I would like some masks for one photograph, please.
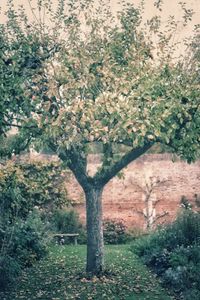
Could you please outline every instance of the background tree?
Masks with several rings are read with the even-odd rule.
[[[145,221],[145,226],[147,230],[151,230],[153,227],[157,222],[159,220],[163,218],[168,215],[169,215],[169,212],[165,211],[163,211],[157,214],[156,211],[156,207],[161,200],[161,199],[157,198],[156,194],[156,190],[160,187],[165,186],[163,185],[169,184],[169,180],[162,180],[158,178],[160,177],[154,177],[150,176],[149,178],[146,178],[144,173],[144,184],[142,184],[138,182],[130,182],[136,187],[142,191],[144,205],[144,209],[136,210],[136,213],[140,214],[144,219]]]
[[[34,88],[30,81],[41,72],[42,63],[48,58],[49,58],[54,50],[55,46],[50,43],[48,39],[41,39],[41,24],[32,23],[33,31],[31,33],[31,28],[24,10],[21,6],[18,11],[15,11],[13,0],[7,2],[8,8],[6,12],[7,22],[4,24],[0,24],[0,83],[0,139],[1,143],[0,152],[0,157],[9,157],[14,153],[18,153],[27,148],[32,137],[39,132],[36,125],[31,120],[31,115],[34,111],[34,107],[30,101],[30,93],[27,92]],[[29,119],[27,126],[23,126],[23,122],[24,118]],[[16,128],[21,130],[17,132]]]
[[[181,57],[174,59],[173,43],[174,23],[170,18],[167,24],[167,30],[160,31],[160,19],[156,17],[149,21],[146,25],[142,25],[142,8],[136,8],[132,5],[125,3],[115,17],[107,3],[93,5],[93,1],[58,1],[57,9],[51,7],[46,0],[38,2],[38,17],[34,22],[29,24],[23,10],[19,13],[9,15],[9,34],[12,34],[12,46],[15,42],[18,46],[22,39],[18,39],[18,32],[23,32],[24,45],[32,45],[32,41],[37,41],[38,51],[34,53],[33,57],[39,59],[39,72],[32,74],[27,74],[26,79],[20,86],[28,100],[28,114],[23,114],[23,118],[16,121],[23,134],[32,138],[32,142],[38,145],[46,145],[51,148],[74,174],[84,191],[86,199],[87,221],[87,272],[98,275],[103,269],[102,191],[105,185],[125,167],[132,161],[148,151],[155,143],[159,142],[167,145],[182,158],[186,159],[190,162],[196,159],[199,149],[200,116],[199,103],[199,79],[196,73],[196,56],[190,57],[187,66]],[[102,144],[102,164],[93,177],[89,175],[87,169],[87,158],[89,150],[94,143]],[[118,144],[123,144],[125,152],[116,153],[115,149]],[[157,35],[156,50],[150,36]],[[23,58],[26,52],[18,49],[16,54]],[[189,12],[185,10],[185,21]],[[16,21],[20,24],[16,32]],[[15,27],[11,24],[15,19]],[[48,21],[45,25],[45,17]]]

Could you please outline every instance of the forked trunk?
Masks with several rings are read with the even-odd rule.
[[[104,249],[103,236],[102,210],[102,188],[93,188],[93,187],[86,191],[86,203],[87,225],[87,262],[86,271],[91,274],[96,275],[100,274],[103,270],[103,253]]]
[[[142,147],[135,148],[128,152],[124,155],[117,161],[112,164],[108,167],[107,160],[103,162],[102,167],[93,177],[88,176],[87,171],[87,154],[79,150],[85,150],[80,147],[80,149],[72,146],[70,150],[62,151],[59,154],[60,159],[67,162],[68,167],[73,173],[85,192],[86,200],[87,228],[87,262],[86,271],[91,274],[96,275],[100,274],[103,270],[103,260],[104,256],[103,253],[104,249],[103,244],[103,235],[102,212],[102,195],[103,187],[119,172],[131,162],[146,152],[152,145],[150,142],[150,144],[146,144]],[[54,151],[55,151],[55,148],[51,146]]]

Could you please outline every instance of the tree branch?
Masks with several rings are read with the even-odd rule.
[[[129,152],[127,153],[120,159],[112,165],[108,166],[102,166],[101,170],[98,172],[97,173],[93,178],[99,185],[103,186],[109,182],[113,177],[131,162],[133,161],[142,155],[148,150],[151,148],[152,144],[153,143],[150,143],[143,146],[144,147],[139,147],[135,149],[133,149]]]
[[[38,126],[34,125],[30,125],[30,126],[23,125],[15,124],[3,121],[4,122],[2,122],[4,126],[8,126],[22,129],[24,128],[27,129],[38,129]]]
[[[86,167],[87,163],[85,158],[80,156],[82,155],[77,151],[74,149],[70,149],[72,150],[67,150],[63,153],[60,153],[59,156],[63,161],[66,161],[67,165],[69,168],[73,173],[79,183],[84,190],[85,191],[89,189],[90,182],[89,181],[90,176],[87,176],[86,171]]]
[[[91,177],[87,176],[86,170],[87,164],[87,159],[80,154],[83,152],[77,150],[73,147],[71,147],[68,151],[67,149],[60,151],[59,152],[58,146],[55,142],[51,141],[48,141],[48,145],[52,151],[56,153],[61,160],[66,163],[67,167],[71,170],[77,180],[81,186],[85,191],[88,190],[90,184],[92,179]]]
[[[163,216],[169,215],[169,212],[165,211],[164,212],[156,216],[154,220],[153,219],[153,224],[159,220],[159,219],[165,217]]]
[[[30,136],[26,138],[22,138],[22,137],[18,135],[14,135],[12,139],[7,141],[7,145],[5,142],[5,147],[2,140],[2,144],[0,147],[0,157],[11,157],[12,154],[19,154],[27,148],[31,141],[31,136]],[[6,137],[5,140],[6,142]]]

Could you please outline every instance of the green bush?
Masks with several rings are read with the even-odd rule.
[[[104,240],[106,244],[121,244],[126,243],[129,239],[130,237],[126,230],[126,227],[122,221],[111,220],[109,219],[103,222],[103,228]]]
[[[14,281],[19,275],[21,271],[21,267],[18,261],[16,261],[16,259],[6,254],[4,255],[3,256],[1,252],[0,261],[0,291],[2,291],[6,289],[8,285],[9,284],[14,282]]]
[[[13,281],[22,268],[30,266],[45,255],[46,251],[46,238],[44,233],[47,231],[47,225],[44,226],[45,218],[50,212],[56,208],[69,203],[65,183],[67,173],[62,170],[62,166],[58,162],[34,161],[27,160],[22,162],[7,161],[2,164],[0,170],[0,258],[0,269],[1,273],[0,278],[0,287],[5,288],[8,283]],[[41,219],[41,211],[43,214],[43,219]]]
[[[2,217],[7,217],[11,222],[16,215],[21,218],[25,218],[32,209],[36,206],[45,210],[53,209],[60,207],[69,203],[67,192],[64,182],[66,181],[67,174],[60,175],[62,171],[61,165],[57,162],[48,162],[28,161],[17,163],[18,162],[7,161],[0,169],[0,212]]]
[[[151,255],[153,248],[157,252],[162,251],[164,249],[170,252],[176,248],[182,246],[180,245],[189,246],[192,244],[200,242],[200,214],[194,212],[190,210],[186,210],[178,216],[175,222],[166,226],[159,228],[151,234],[142,238],[138,240],[134,243],[132,247],[134,251],[140,256],[147,256]]]
[[[78,239],[78,243],[81,244],[85,244],[86,242],[86,231],[79,219],[78,213],[73,210],[59,209],[56,209],[51,216],[50,220],[51,230],[56,233],[77,233],[79,234]],[[67,240],[70,242],[70,239]]]
[[[135,241],[131,248],[134,252],[142,258],[145,264],[151,268],[158,275],[162,277],[164,284],[173,289],[175,293],[177,293],[185,295],[187,290],[187,299],[189,299],[189,291],[191,288],[191,293],[194,293],[194,289],[200,293],[200,218],[200,214],[186,208],[177,218],[175,222],[159,229],[146,237],[143,237]]]
[[[128,229],[127,233],[130,235],[130,239],[133,241],[134,240],[142,237],[146,235],[147,235],[146,231],[143,229],[139,227],[135,227],[137,226],[129,228]]]
[[[190,288],[192,289],[186,290],[183,294],[183,299],[186,300],[192,300],[190,299],[195,300],[199,300],[200,298],[200,291],[194,288]]]
[[[45,226],[42,222],[40,215],[36,212],[38,211],[34,211],[29,214],[28,218],[24,221],[20,220],[15,226],[14,235],[12,239],[10,248],[12,249],[12,254],[20,264],[23,267],[28,267],[32,266],[35,262],[43,257],[47,252],[47,234]]]
[[[0,242],[0,247],[1,251],[0,256],[0,288],[5,289],[9,283],[13,282],[23,268],[32,266],[35,262],[43,257],[47,252],[47,242],[46,229],[37,211],[32,211],[34,212],[30,212],[26,220],[19,219],[15,218],[15,224],[11,224],[6,226],[2,231]]]
[[[56,231],[56,232],[63,233],[77,233],[78,230],[80,226],[78,215],[75,211],[71,210],[57,209],[52,215],[52,224],[53,224]]]
[[[186,292],[189,296],[189,291],[194,289],[198,291],[200,294],[200,280],[199,276],[200,272],[200,263],[199,261],[196,265],[192,260],[185,265],[180,265],[172,266],[165,270],[162,277],[163,280],[165,285],[173,289],[176,293],[180,293],[185,294]],[[183,260],[181,260],[182,264]]]

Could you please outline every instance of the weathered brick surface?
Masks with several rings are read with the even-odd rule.
[[[124,179],[115,178],[108,183],[103,193],[103,212],[104,218],[121,219],[130,227],[135,226],[144,227],[144,217],[139,213],[137,211],[143,212],[145,205],[144,201],[145,195],[141,188],[145,189],[145,182],[150,182],[150,177],[156,177],[160,179],[161,183],[155,188],[151,194],[155,202],[158,201],[156,208],[156,217],[164,211],[166,211],[170,214],[160,219],[159,222],[163,222],[168,221],[174,218],[180,208],[180,200],[182,195],[184,195],[190,200],[194,202],[194,194],[200,195],[200,160],[193,164],[188,164],[185,162],[177,160],[176,162],[172,162],[172,157],[168,154],[148,154],[150,155],[145,155],[129,165],[124,171]],[[68,184],[69,196],[77,202],[76,209],[79,213],[82,220],[85,221],[84,194],[80,187],[72,175]],[[90,173],[94,173],[99,164],[99,158],[95,156],[90,157],[89,170]]]

